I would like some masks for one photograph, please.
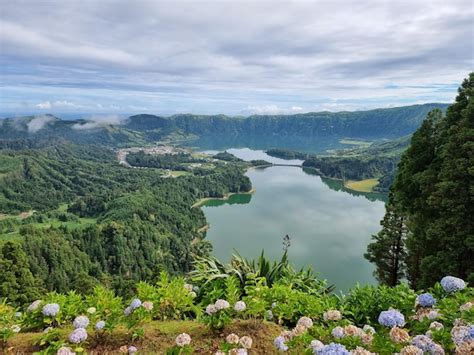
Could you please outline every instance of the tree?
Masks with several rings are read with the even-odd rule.
[[[393,206],[388,206],[385,220],[389,221],[396,216],[402,216],[409,232],[406,237],[406,258],[407,277],[414,288],[428,288],[447,274],[463,278],[470,282],[474,282],[474,223],[472,217],[474,213],[474,190],[473,185],[474,167],[474,74],[472,72],[459,89],[455,102],[449,107],[445,116],[438,110],[431,111],[421,126],[413,135],[410,146],[402,156],[392,188],[393,196],[397,203]],[[391,253],[384,253],[384,249],[391,245],[391,239],[385,227],[375,238],[375,242],[370,245],[367,257],[377,265],[378,278],[383,282],[387,282],[387,270]]]
[[[393,201],[393,195],[390,195],[386,210],[386,214],[381,222],[382,230],[377,234],[372,236],[373,242],[368,245],[367,252],[363,257],[376,264],[376,269],[373,274],[379,282],[386,285],[393,286],[397,285],[405,275],[405,260],[406,256],[405,245],[405,241],[407,233],[407,229],[405,223],[405,218],[398,211]]]
[[[2,248],[0,254],[0,298],[5,298],[10,302],[17,304],[24,304],[33,300],[39,298],[41,289],[40,284],[33,276],[29,268],[27,257],[20,244],[11,242],[6,242]]]

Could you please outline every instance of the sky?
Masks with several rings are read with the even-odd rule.
[[[146,113],[168,115],[183,113],[244,115],[356,110],[434,102],[452,102],[458,86],[474,67],[474,3],[470,0],[397,0],[263,1],[137,0],[133,1],[89,0],[46,0],[14,1],[0,0],[0,113],[19,115],[26,113],[81,114],[119,114]]]

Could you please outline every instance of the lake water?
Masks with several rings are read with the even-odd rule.
[[[357,282],[364,284],[374,284],[373,265],[364,259],[363,255],[372,235],[378,232],[380,228],[379,222],[384,214],[384,203],[374,195],[368,197],[363,194],[351,194],[344,190],[339,182],[323,179],[310,171],[306,172],[299,167],[277,167],[259,169],[250,169],[247,173],[256,191],[254,195],[234,195],[227,201],[212,200],[202,207],[210,227],[207,233],[207,239],[213,244],[215,257],[228,262],[233,251],[237,249],[242,256],[255,259],[264,249],[266,255],[272,259],[279,259],[282,254],[282,239],[287,233],[291,239],[289,254],[290,260],[296,267],[311,266],[320,276],[336,286],[336,290],[346,291]],[[276,163],[299,164],[298,160],[291,161],[270,157],[263,152],[245,149],[228,149],[227,151],[245,160],[262,159]]]

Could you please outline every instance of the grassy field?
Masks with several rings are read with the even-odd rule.
[[[144,325],[144,339],[132,342],[125,329],[117,329],[113,333],[102,338],[91,334],[88,343],[88,352],[92,354],[113,354],[120,353],[119,348],[124,345],[128,346],[132,345],[136,346],[140,354],[165,354],[166,350],[173,346],[177,335],[184,332],[191,336],[191,345],[195,353],[214,354],[224,342],[227,335],[233,332],[239,336],[249,335],[253,340],[251,353],[258,354],[272,354],[276,352],[273,343],[274,339],[283,329],[274,323],[258,320],[239,320],[228,326],[223,332],[213,333],[201,324],[195,321],[155,321]],[[44,334],[40,333],[21,333],[9,340],[8,345],[9,353],[28,354],[40,350],[38,346],[31,346]],[[66,338],[72,329],[61,329],[61,337]]]
[[[339,142],[339,143],[349,145],[356,145],[360,147],[361,148],[365,148],[369,147],[372,143],[372,142],[358,140],[350,139],[341,139]]]
[[[373,192],[374,187],[378,184],[378,179],[374,178],[372,179],[368,179],[357,181],[352,181],[350,180],[344,183],[345,187],[346,187],[352,190],[363,192]]]
[[[64,222],[56,219],[52,219],[42,223],[28,223],[33,227],[46,229],[52,227],[56,227],[65,226],[69,228],[80,228],[97,223],[95,218],[80,218],[76,221],[68,221]],[[8,241],[19,241],[23,239],[19,232],[21,225],[16,227],[15,231],[6,233],[0,233],[0,245]],[[14,218],[18,220],[21,220],[33,215],[34,211],[27,211],[29,212],[24,212],[18,215],[10,215],[0,214],[0,219],[9,218]],[[57,209],[58,212],[67,212],[68,204],[61,204]]]

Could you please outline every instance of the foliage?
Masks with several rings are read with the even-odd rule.
[[[474,223],[472,217],[474,210],[472,187],[472,168],[474,164],[474,98],[473,94],[474,82],[474,73],[471,73],[458,90],[456,101],[448,109],[445,116],[440,110],[434,110],[428,114],[421,126],[413,135],[410,146],[402,156],[392,189],[397,216],[404,219],[408,232],[406,239],[406,256],[405,260],[408,280],[414,288],[426,288],[434,284],[439,278],[447,273],[474,282],[474,266],[472,262],[474,258]],[[381,239],[375,243],[381,249],[386,240]],[[390,209],[387,214],[394,213]]]
[[[373,242],[368,245],[367,252],[364,256],[370,261],[376,264],[376,268],[374,274],[379,282],[390,286],[395,286],[405,277],[405,259],[406,257],[405,244],[407,233],[404,216],[399,214],[396,207],[394,206],[393,195],[391,194],[387,203],[385,216],[381,222],[382,230],[376,235],[372,236]]]

